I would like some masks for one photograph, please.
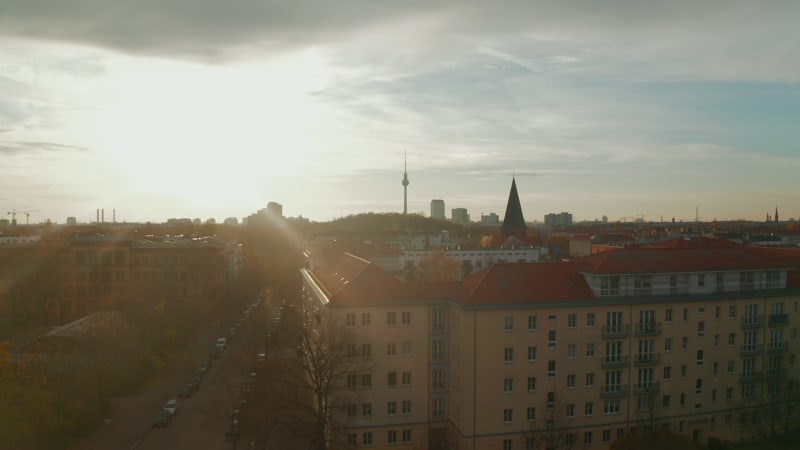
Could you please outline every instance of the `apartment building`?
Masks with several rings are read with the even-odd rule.
[[[404,283],[364,260],[344,252],[303,271],[307,293],[351,332],[351,354],[369,358],[369,368],[349,375],[345,383],[354,394],[342,409],[349,448],[388,448],[392,447],[481,449],[604,448],[634,428],[665,427],[704,443],[711,436],[732,440],[752,437],[765,404],[780,400],[787,381],[799,377],[795,362],[800,290],[795,276],[797,252],[792,250],[779,255],[723,241],[684,245],[678,241],[652,248],[628,248],[612,250],[570,262],[496,264],[458,282]]]
[[[77,234],[64,241],[34,243],[27,246],[0,249],[0,315],[22,318],[34,314],[44,314],[58,321],[69,321],[97,310],[117,308],[121,302],[131,301],[144,296],[155,296],[166,299],[175,298],[199,300],[208,299],[224,294],[238,276],[242,263],[241,244],[210,238],[197,239],[178,237],[134,239],[120,236],[95,234],[82,236]]]

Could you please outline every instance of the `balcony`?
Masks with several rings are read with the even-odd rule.
[[[760,371],[749,371],[747,372],[743,372],[740,374],[739,381],[744,384],[749,383],[753,383],[761,381],[763,377],[763,373]]]
[[[789,322],[789,318],[788,314],[774,314],[769,316],[769,327],[778,327],[787,326]]]
[[[642,336],[657,336],[661,335],[661,322],[648,322],[646,323],[637,323],[636,333],[635,333],[637,337]]]
[[[603,339],[623,339],[628,337],[629,333],[629,325],[614,325],[610,326],[605,324],[602,329],[602,335]]]
[[[627,386],[617,385],[607,385],[609,386],[604,386],[601,392],[601,398],[607,399],[616,398],[621,398],[627,396]]]
[[[758,355],[762,353],[764,348],[764,344],[746,344],[741,347],[741,356],[745,357]]]
[[[601,365],[603,369],[608,369],[623,368],[627,367],[628,363],[628,356],[618,355],[605,355],[601,360]]]
[[[639,383],[635,384],[635,388],[634,391],[635,395],[642,395],[657,394],[659,391],[659,382],[650,382],[648,383]]]
[[[784,368],[773,368],[769,369],[765,372],[765,376],[767,380],[774,381],[780,380],[786,377],[788,371]]]
[[[788,343],[785,341],[780,341],[778,342],[771,342],[767,344],[767,349],[768,353],[780,353],[788,351]]]
[[[648,353],[646,354],[639,354],[635,356],[634,361],[637,367],[641,367],[654,366],[660,364],[660,353]]]
[[[764,326],[764,316],[745,316],[742,320],[742,328],[747,329],[760,328]]]

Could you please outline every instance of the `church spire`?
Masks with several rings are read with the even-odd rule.
[[[525,238],[527,231],[519,198],[514,176],[512,176],[512,183],[501,231],[502,237],[505,239],[511,236],[515,236],[518,238]]]
[[[402,183],[404,189],[403,210],[403,215],[407,215],[407,187],[410,183],[408,179],[407,172],[407,153],[404,149],[404,173]]]

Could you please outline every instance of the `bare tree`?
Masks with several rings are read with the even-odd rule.
[[[546,408],[542,418],[532,422],[530,428],[526,430],[522,435],[527,439],[533,439],[536,449],[541,450],[552,450],[559,449],[564,444],[566,432],[564,422],[563,424],[564,410],[563,405],[552,403]]]

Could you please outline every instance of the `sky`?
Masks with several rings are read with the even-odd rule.
[[[322,221],[363,212],[402,212],[404,162],[408,166],[408,212],[430,215],[430,199],[445,199],[446,210],[466,207],[474,220],[494,211],[502,218],[513,176],[516,181],[526,221],[534,221],[551,212],[569,211],[576,220],[672,220],[763,220],[778,207],[781,219],[800,217],[800,31],[800,1],[448,1],[170,0],[71,0],[0,0],[0,212],[29,211],[31,223],[48,219],[62,224],[70,215],[85,223],[94,220],[98,207],[119,221],[164,221],[170,218],[242,218],[274,201],[283,204],[284,215]]]

